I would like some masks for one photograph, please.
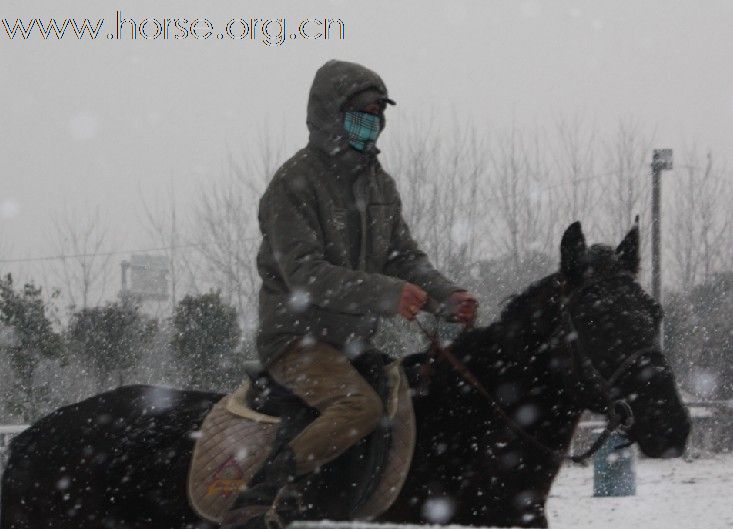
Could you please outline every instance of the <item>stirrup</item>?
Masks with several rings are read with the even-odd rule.
[[[234,529],[255,528],[259,526],[269,527],[266,521],[267,511],[268,507],[260,507],[248,508],[246,507],[233,514],[232,512],[226,514],[235,517],[229,518],[225,515],[221,523],[221,527]],[[246,509],[250,512],[245,515],[242,511]],[[262,520],[261,524],[256,523],[258,519]]]
[[[228,529],[242,529],[246,527],[250,527],[254,528],[259,527],[257,523],[252,524],[254,519],[263,518],[272,505],[273,499],[277,494],[276,490],[271,488],[269,490],[264,484],[240,491],[234,502],[222,519],[221,526]]]
[[[271,506],[264,515],[264,521],[267,529],[285,529],[286,526],[295,519],[291,516],[301,514],[306,511],[306,507],[303,501],[303,494],[291,483],[280,488],[273,501]],[[291,519],[284,520],[282,514],[286,514],[286,517]]]

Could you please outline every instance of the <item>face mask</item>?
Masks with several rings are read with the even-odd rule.
[[[375,142],[377,139],[381,130],[380,117],[374,114],[358,111],[349,111],[345,113],[344,122],[344,128],[347,133],[350,145],[360,151],[364,150],[368,142]]]

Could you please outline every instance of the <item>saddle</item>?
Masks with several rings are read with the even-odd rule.
[[[188,477],[188,493],[191,506],[202,518],[218,523],[231,506],[240,490],[245,490],[251,479],[265,462],[318,415],[317,410],[309,407],[298,397],[274,381],[262,370],[255,366],[245,368],[248,377],[239,388],[216,403],[204,420],[196,441]],[[308,477],[308,497],[315,505],[327,499],[336,505],[345,506],[341,512],[326,511],[327,516],[369,520],[386,511],[396,498],[407,475],[415,443],[415,422],[408,382],[398,360],[385,366],[384,359],[363,356],[353,364],[382,396],[385,406],[386,419],[380,428],[316,474]]]

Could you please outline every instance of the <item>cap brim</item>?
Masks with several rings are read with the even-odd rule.
[[[366,89],[351,96],[344,105],[344,108],[356,109],[360,109],[364,108],[368,105],[375,102],[384,104],[395,105],[395,101],[388,97],[381,91],[374,89]]]

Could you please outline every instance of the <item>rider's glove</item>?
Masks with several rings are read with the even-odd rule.
[[[455,291],[445,300],[445,310],[449,318],[454,321],[462,323],[466,325],[472,326],[475,322],[478,303],[475,297],[466,291]]]
[[[408,282],[406,282],[402,289],[398,305],[398,313],[409,320],[413,320],[417,314],[421,309],[428,299],[428,294],[422,289],[416,285]]]

